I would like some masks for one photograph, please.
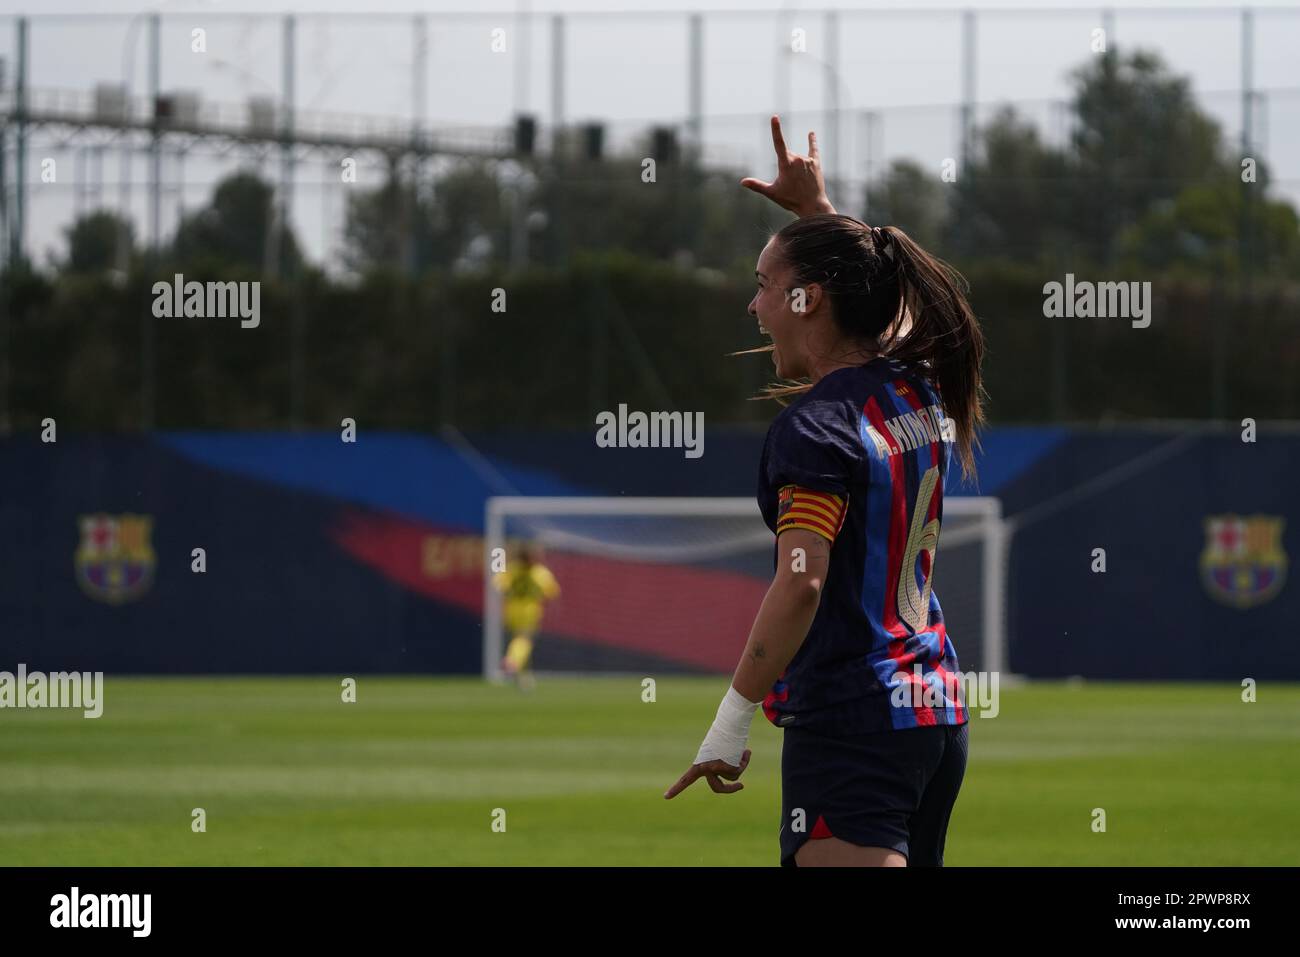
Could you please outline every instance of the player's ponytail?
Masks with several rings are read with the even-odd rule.
[[[984,351],[983,334],[966,296],[967,284],[955,269],[925,251],[896,226],[875,227],[872,232],[898,267],[902,320],[887,331],[888,338],[881,341],[882,353],[923,367],[940,394],[946,416],[954,421],[957,448],[964,476],[974,475],[974,449],[977,443],[977,429],[983,422],[981,367]]]
[[[965,295],[966,283],[954,269],[925,251],[896,226],[871,227],[854,218],[838,214],[821,214],[798,219],[784,227],[774,239],[800,285],[818,284],[830,300],[834,321],[845,336],[869,345],[872,350],[915,366],[937,389],[947,417],[953,421],[958,454],[964,475],[973,476],[977,429],[983,423],[981,369],[984,347],[982,332]],[[811,388],[809,383],[781,383],[768,387],[761,396],[780,401]]]

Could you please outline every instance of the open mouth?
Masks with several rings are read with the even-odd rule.
[[[767,337],[771,345],[771,356],[773,364],[776,365],[777,359],[775,342],[770,332],[766,327],[759,323],[758,328],[760,335]]]

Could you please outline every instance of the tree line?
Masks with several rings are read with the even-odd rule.
[[[688,155],[660,164],[655,184],[642,183],[640,154],[604,158],[540,157],[527,164],[459,163],[423,183],[395,166],[382,187],[352,192],[345,215],[342,275],[310,262],[276,210],[275,189],[252,171],[239,171],[219,183],[207,205],[187,215],[162,250],[137,249],[129,222],[106,209],[87,214],[67,228],[67,254],[48,264],[17,263],[0,276],[0,420],[22,429],[54,414],[75,429],[327,427],[347,415],[386,428],[589,426],[597,412],[618,406],[702,410],[709,421],[763,421],[772,411],[747,400],[771,373],[766,356],[727,356],[760,343],[746,311],[757,252],[789,216],[736,185],[747,170],[703,168]],[[972,153],[953,178],[913,161],[896,161],[867,191],[864,209],[842,209],[873,223],[894,223],[964,271],[989,338],[988,385],[996,422],[1299,415],[1296,276],[1300,276],[1300,222],[1293,207],[1272,195],[1269,170],[1259,157],[1242,156],[1197,104],[1187,83],[1149,53],[1098,56],[1074,73],[1068,142],[1050,146],[1031,122],[1007,107],[976,130]],[[1153,326],[1043,317],[1043,285],[1068,273],[1089,279],[1152,281],[1155,293]],[[260,281],[263,318],[258,328],[151,315],[152,285],[178,271],[193,280]]]

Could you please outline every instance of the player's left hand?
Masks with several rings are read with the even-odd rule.
[[[707,780],[711,789],[716,793],[725,794],[734,793],[743,789],[744,785],[738,779],[748,765],[752,753],[750,749],[745,749],[740,759],[739,766],[731,765],[720,759],[694,764],[664,795],[665,799],[670,799],[680,793],[702,776]],[[724,783],[723,779],[734,784]]]

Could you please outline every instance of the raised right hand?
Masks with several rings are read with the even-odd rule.
[[[778,116],[773,115],[771,119],[772,138],[777,158],[777,177],[773,182],[767,183],[752,177],[742,178],[740,185],[767,197],[777,204],[801,217],[821,213],[835,213],[834,209],[826,195],[815,132],[808,132],[809,150],[807,157],[790,151],[784,141]]]

